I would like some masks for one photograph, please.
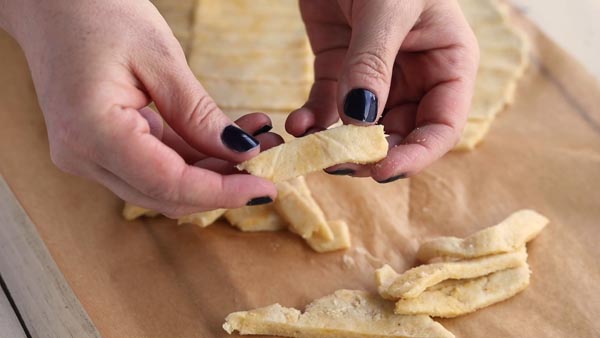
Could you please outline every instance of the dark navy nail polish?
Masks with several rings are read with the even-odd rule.
[[[249,206],[253,206],[265,204],[273,202],[272,198],[268,196],[263,196],[265,197],[258,197],[251,200],[245,205]]]
[[[350,169],[338,169],[340,170],[330,171],[324,170],[327,174],[334,175],[342,176],[346,175],[350,176],[354,174],[355,172],[354,170]]]
[[[255,148],[259,146],[259,142],[253,137],[241,129],[233,125],[228,125],[230,126],[225,127],[221,135],[221,140],[228,148],[237,152],[246,152]]]
[[[376,95],[372,92],[366,89],[357,88],[350,91],[347,95],[344,104],[344,113],[349,117],[358,121],[370,123],[376,121],[378,106],[378,101]]]
[[[262,127],[254,132],[253,135],[253,136],[257,136],[261,134],[263,134],[269,132],[272,128],[272,126],[267,124]]]
[[[407,177],[406,174],[402,174],[394,176],[393,176],[387,179],[380,181],[376,181],[381,184],[388,183],[396,181],[400,179],[403,179]]]

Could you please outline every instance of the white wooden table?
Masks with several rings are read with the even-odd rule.
[[[101,337],[57,266],[40,237],[35,227],[0,174],[0,270],[7,292],[4,287],[0,293],[0,338],[43,337],[83,337]],[[8,297],[14,301],[14,307],[9,303]],[[22,318],[21,324],[17,316]]]
[[[545,33],[560,46],[571,54],[581,63],[600,81],[600,0],[575,0],[571,1],[561,0],[511,0],[518,8]]]
[[[25,338],[26,336],[24,329],[20,323],[16,314],[15,310],[8,300],[8,295],[5,294],[5,291],[9,291],[3,289],[0,293],[0,337],[15,338]]]

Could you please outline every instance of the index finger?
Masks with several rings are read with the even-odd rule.
[[[428,166],[452,149],[459,139],[469,108],[473,89],[470,79],[460,78],[455,80],[444,82],[431,89],[422,99],[419,105],[415,122],[415,127],[399,144],[394,146],[389,150],[388,155],[385,159],[371,167],[372,177],[377,181],[383,183],[389,182],[397,177],[406,177],[411,176]]]
[[[109,114],[112,118],[111,129],[103,131],[103,138],[98,156],[98,163],[126,182],[146,195],[154,199],[194,206],[199,206],[207,210],[218,208],[237,208],[245,205],[253,199],[267,197],[274,199],[276,191],[272,183],[264,179],[247,175],[234,175],[224,176],[211,171],[186,164],[180,155],[149,133],[148,123],[139,115],[137,110],[129,108],[114,108]]]

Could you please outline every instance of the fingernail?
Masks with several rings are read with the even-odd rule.
[[[350,169],[338,169],[340,170],[331,171],[323,170],[328,174],[333,175],[337,175],[341,176],[346,175],[352,175],[356,172],[354,170]]]
[[[359,121],[370,123],[376,121],[378,106],[378,101],[376,95],[367,89],[362,89],[353,89],[347,94],[344,105],[344,113],[349,117]]]
[[[253,133],[253,136],[257,136],[261,134],[263,134],[269,132],[272,128],[272,126],[267,124],[265,125]]]
[[[401,174],[399,175],[393,176],[387,179],[381,181],[377,181],[378,183],[383,184],[392,182],[396,181],[400,179],[403,179],[407,177],[406,174]]]
[[[221,135],[221,139],[224,144],[229,148],[237,152],[246,152],[255,148],[259,146],[259,142],[253,137],[241,129],[232,125],[228,125],[230,126],[225,127]]]
[[[265,204],[273,202],[272,198],[268,196],[263,196],[265,197],[258,197],[250,200],[246,205],[249,206],[253,206]]]

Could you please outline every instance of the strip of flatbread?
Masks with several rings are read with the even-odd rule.
[[[492,118],[487,120],[469,120],[465,126],[462,133],[459,141],[453,150],[471,150],[475,148],[487,134],[493,121],[492,122]]]
[[[480,66],[476,80],[473,101],[466,126],[455,150],[471,150],[480,143],[488,132],[493,121],[498,113],[504,109],[506,105],[512,102],[516,88],[517,82],[522,75],[529,62],[529,46],[525,35],[516,27],[510,21],[507,7],[496,0],[460,0],[459,2],[468,21],[475,34],[480,46]]]
[[[255,0],[251,1],[245,0],[229,0],[227,1],[206,1],[202,2],[208,6],[218,6],[219,10],[224,14],[243,13],[267,16],[271,15],[274,16],[280,16],[284,17],[298,15],[298,3],[294,0]]]
[[[199,226],[204,227],[208,226],[212,224],[222,216],[226,211],[226,209],[216,209],[214,210],[201,212],[188,215],[181,217],[177,220],[178,224],[194,224]]]
[[[194,70],[203,84],[207,82],[207,90],[215,90],[219,87],[210,80],[218,80],[218,86],[228,85],[237,90],[243,89],[251,93],[244,86],[265,86],[266,90],[272,90],[274,86],[263,84],[267,82],[286,85],[283,87],[299,88],[304,95],[313,78],[310,65],[304,61],[308,51],[301,50],[299,51],[289,51],[277,53],[275,58],[273,53],[266,54],[262,53],[247,53],[235,55],[215,55],[211,52],[203,51],[202,56],[194,60]],[[234,85],[226,81],[236,81],[241,83]],[[239,100],[240,104],[250,104],[246,101]],[[235,101],[226,104],[231,108]],[[292,74],[288,77],[281,76],[282,74]],[[239,85],[246,82],[250,83],[243,86]]]
[[[487,275],[493,272],[515,267],[524,264],[527,258],[525,247],[521,247],[518,251],[476,258],[475,259],[452,262],[444,262],[422,265],[418,266],[407,271],[400,275],[396,274],[392,268],[386,265],[376,271],[376,281],[379,293],[382,297],[388,299],[413,298],[417,297],[421,294],[428,288],[448,279],[468,279]]]
[[[195,17],[193,45],[188,59],[191,69],[220,108],[290,111],[304,105],[311,87],[314,60],[300,15],[297,0],[261,1],[239,1],[203,0],[197,8]]]
[[[437,257],[473,258],[487,255],[513,251],[523,246],[538,235],[549,222],[547,218],[540,214],[532,210],[525,209],[514,213],[497,225],[484,229],[473,234],[464,239],[453,237],[440,237],[421,244],[417,254],[418,259],[425,262]]]
[[[277,184],[278,196],[274,203],[274,207],[289,226],[289,230],[299,235],[305,239],[317,236],[322,239],[330,241],[334,239],[333,234],[326,220],[324,213],[312,196],[304,177],[300,176]]]
[[[202,85],[220,107],[227,108],[246,108],[252,110],[285,110],[289,111],[297,108],[301,106],[305,103],[311,84],[308,82],[288,83],[274,82],[254,82],[220,79],[216,76],[210,78],[204,77],[201,73],[195,72]],[[286,78],[287,80],[296,76],[305,76],[305,74],[293,75]]]
[[[348,249],[351,245],[351,241],[349,229],[347,223],[341,220],[328,221],[328,226],[332,233],[334,237],[330,240],[326,239],[317,234],[314,236],[307,238],[306,241],[311,248],[317,252],[321,253],[335,251],[344,249]]]
[[[387,156],[388,146],[382,125],[378,125],[365,127],[361,126],[345,125],[302,137],[272,148],[261,153],[255,157],[238,165],[238,169],[245,170],[254,175],[266,178],[275,182],[279,182],[320,170],[337,164],[349,162],[363,164],[376,162]]]
[[[159,213],[155,211],[140,207],[126,202],[123,209],[122,214],[124,218],[128,221],[130,221],[138,218],[143,216],[150,217],[154,217],[159,215]]]
[[[196,25],[205,28],[220,27],[227,31],[233,31],[240,34],[256,32],[267,33],[272,30],[276,32],[287,31],[304,30],[297,1],[293,0],[254,1],[240,0],[230,0],[226,1],[212,0],[202,0],[199,5],[196,15]]]
[[[292,52],[310,51],[310,47],[306,35],[302,34],[295,34],[289,37],[289,32],[271,32],[266,35],[261,32],[245,32],[241,34],[233,32],[216,32],[213,28],[211,31],[201,30],[194,32],[194,38],[198,42],[194,45],[198,45],[201,40],[204,44],[201,49],[196,49],[193,53],[200,53],[196,55],[213,56],[232,56],[247,55],[254,59],[259,56],[265,57],[269,54],[277,57],[282,54],[288,54]],[[287,33],[287,36],[281,36]],[[309,61],[302,61],[305,63]]]
[[[224,217],[228,222],[242,231],[246,232],[267,231],[275,231],[287,228],[286,227],[286,223],[275,210],[273,204],[264,204],[266,205],[249,206],[228,210],[224,213]]]
[[[439,284],[423,292],[419,297],[410,299],[401,299],[396,304],[395,313],[405,315],[425,314],[435,317],[451,318],[469,313],[512,297],[523,290],[529,285],[530,275],[529,268],[526,264],[522,266],[495,272],[490,275],[466,280],[449,280]]]
[[[229,334],[238,331],[243,335],[254,335],[258,334],[288,337],[309,338],[371,338],[400,337],[407,338],[414,337],[447,338],[454,337],[453,334],[427,316],[402,316],[393,314],[393,304],[378,297],[362,291],[338,290],[334,294],[316,300],[307,306],[304,314],[293,308],[287,308],[277,304],[253,310],[232,313],[227,316],[226,321],[223,327]]]

